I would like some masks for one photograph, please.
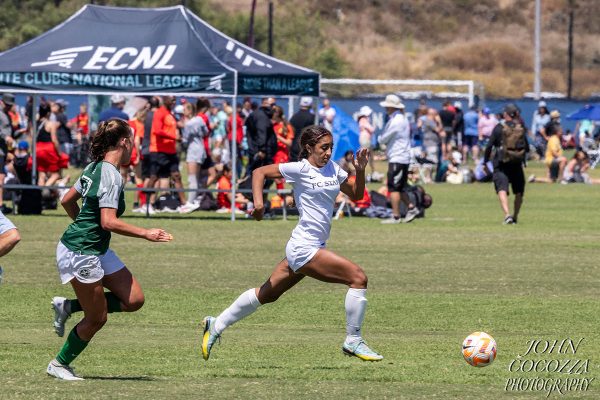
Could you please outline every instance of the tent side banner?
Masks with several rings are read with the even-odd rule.
[[[200,92],[209,94],[225,94],[232,93],[235,85],[233,74],[225,73],[212,75],[202,74],[144,74],[130,73],[116,74],[65,72],[45,72],[32,71],[28,72],[0,72],[0,90],[16,90],[20,91],[33,90],[56,91],[56,92],[77,90],[89,92],[133,92],[138,93],[149,92]]]
[[[249,95],[259,95],[263,94],[276,95],[286,95],[293,94],[298,95],[315,96],[319,96],[319,74],[306,74],[297,76],[281,74],[283,75],[274,74],[256,75],[244,73],[238,75],[238,90],[240,94]]]

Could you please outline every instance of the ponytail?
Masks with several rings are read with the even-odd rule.
[[[93,161],[97,162],[102,161],[104,157],[111,147],[115,147],[121,138],[129,136],[131,131],[129,124],[125,120],[114,118],[100,123],[97,130],[93,136],[90,147],[90,156]]]

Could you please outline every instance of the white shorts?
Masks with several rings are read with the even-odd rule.
[[[12,229],[16,229],[16,227],[0,210],[0,235],[3,234]]]
[[[57,260],[57,266],[62,285],[65,284],[75,278],[82,283],[94,283],[99,281],[106,275],[110,275],[122,269],[126,266],[110,248],[106,253],[101,255],[90,255],[72,251],[59,241],[56,252]]]
[[[325,248],[325,243],[316,244],[298,241],[296,240],[290,239],[286,246],[286,257],[290,268],[295,272],[311,260],[315,255],[319,249]]]

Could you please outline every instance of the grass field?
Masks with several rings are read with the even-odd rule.
[[[364,331],[366,340],[386,358],[378,364],[343,357],[340,350],[344,334],[344,287],[325,284],[306,279],[282,298],[226,331],[208,363],[202,360],[199,349],[199,324],[204,314],[216,315],[244,290],[261,284],[284,254],[285,244],[296,220],[240,221],[232,224],[223,216],[199,212],[183,218],[156,217],[149,220],[127,213],[127,221],[141,225],[162,227],[173,233],[176,240],[165,245],[122,237],[114,237],[112,246],[140,281],[146,293],[146,305],[135,314],[111,314],[108,323],[73,365],[87,380],[71,384],[46,377],[45,368],[64,342],[52,331],[50,300],[55,295],[72,296],[71,287],[59,285],[54,258],[56,243],[69,220],[59,211],[36,217],[17,216],[13,218],[24,238],[15,250],[0,261],[6,272],[0,291],[0,399],[129,398],[133,399],[214,398],[415,398],[419,399],[546,398],[547,391],[504,391],[508,379],[543,377],[550,379],[593,379],[587,391],[553,392],[551,398],[598,398],[600,394],[600,335],[598,328],[600,277],[598,187],[579,185],[528,185],[522,215],[517,226],[501,226],[502,216],[490,185],[430,185],[434,203],[426,218],[407,225],[383,226],[377,220],[346,218],[334,222],[329,248],[361,264],[369,276],[369,302]],[[575,354],[531,354],[520,359],[590,359],[588,369],[582,374],[519,372],[509,371],[510,362],[526,352],[528,340],[559,340],[585,338]],[[490,333],[498,343],[498,359],[488,368],[472,368],[464,362],[459,349],[465,336],[479,329]],[[79,318],[76,314],[68,323],[69,330]]]

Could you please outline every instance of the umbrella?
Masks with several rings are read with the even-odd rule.
[[[575,120],[583,120],[585,119],[595,121],[600,120],[600,102],[595,104],[590,104],[586,105],[581,109],[575,112],[568,115],[566,119]]]

